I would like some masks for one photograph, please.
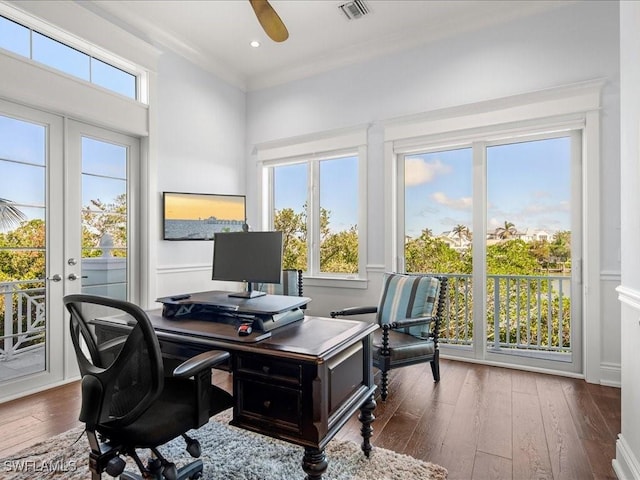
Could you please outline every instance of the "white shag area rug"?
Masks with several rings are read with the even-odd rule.
[[[231,409],[216,416],[206,425],[190,434],[201,442],[204,467],[203,480],[285,480],[304,479],[305,475],[301,466],[304,448],[227,425],[231,415]],[[374,446],[370,458],[366,458],[356,442],[332,440],[325,450],[329,466],[322,480],[443,480],[447,478],[447,470],[440,466]],[[33,446],[8,458],[0,459],[0,479],[6,480],[59,479],[77,480],[90,478],[88,467],[89,450],[86,438],[81,428],[76,428]],[[176,463],[178,467],[193,460],[184,450],[185,441],[179,438],[159,448],[164,457]],[[138,473],[133,462],[128,461],[128,470]],[[145,460],[145,452],[140,450],[141,459]],[[111,478],[105,473],[102,478]]]

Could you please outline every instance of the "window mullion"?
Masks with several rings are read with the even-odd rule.
[[[320,189],[319,160],[309,160],[309,173],[308,177],[309,181],[309,198],[307,210],[308,240],[308,258],[311,275],[318,275],[320,272]]]
[[[487,226],[487,143],[479,141],[472,144],[473,166],[473,196],[472,200],[473,210],[473,240],[472,289],[474,298],[472,315],[474,320],[473,343],[476,358],[484,358],[484,352],[486,348],[486,323],[485,319],[486,305],[486,248]]]

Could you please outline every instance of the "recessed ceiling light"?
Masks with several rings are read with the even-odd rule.
[[[260,42],[259,42],[255,40],[253,41],[251,41],[250,45],[252,46],[250,47],[256,48],[260,46]]]

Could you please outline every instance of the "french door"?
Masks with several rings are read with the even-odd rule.
[[[69,340],[62,299],[65,294],[83,292],[127,298],[131,295],[134,272],[130,266],[131,241],[135,236],[129,227],[134,203],[131,199],[132,186],[139,153],[137,139],[8,102],[0,101],[0,389],[0,400],[44,388],[75,376],[77,370]]]
[[[402,246],[400,271],[445,274],[449,279],[449,299],[440,334],[443,353],[499,363],[517,364],[536,369],[545,369],[578,373],[582,372],[582,208],[581,131],[577,129],[560,132],[536,132],[511,138],[480,138],[454,146],[418,146],[398,155],[398,244]]]

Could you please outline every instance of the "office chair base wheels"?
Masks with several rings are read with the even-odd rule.
[[[185,434],[182,434],[183,437],[187,444],[186,449],[189,454],[194,458],[199,458],[201,455],[201,447],[199,441],[195,439],[189,437]]]
[[[112,477],[117,477],[122,474],[125,468],[126,464],[124,460],[121,457],[117,456],[109,460],[105,469],[106,473]]]
[[[177,471],[177,479],[197,479],[202,478],[203,472],[203,464],[202,460],[196,460],[181,467]]]

